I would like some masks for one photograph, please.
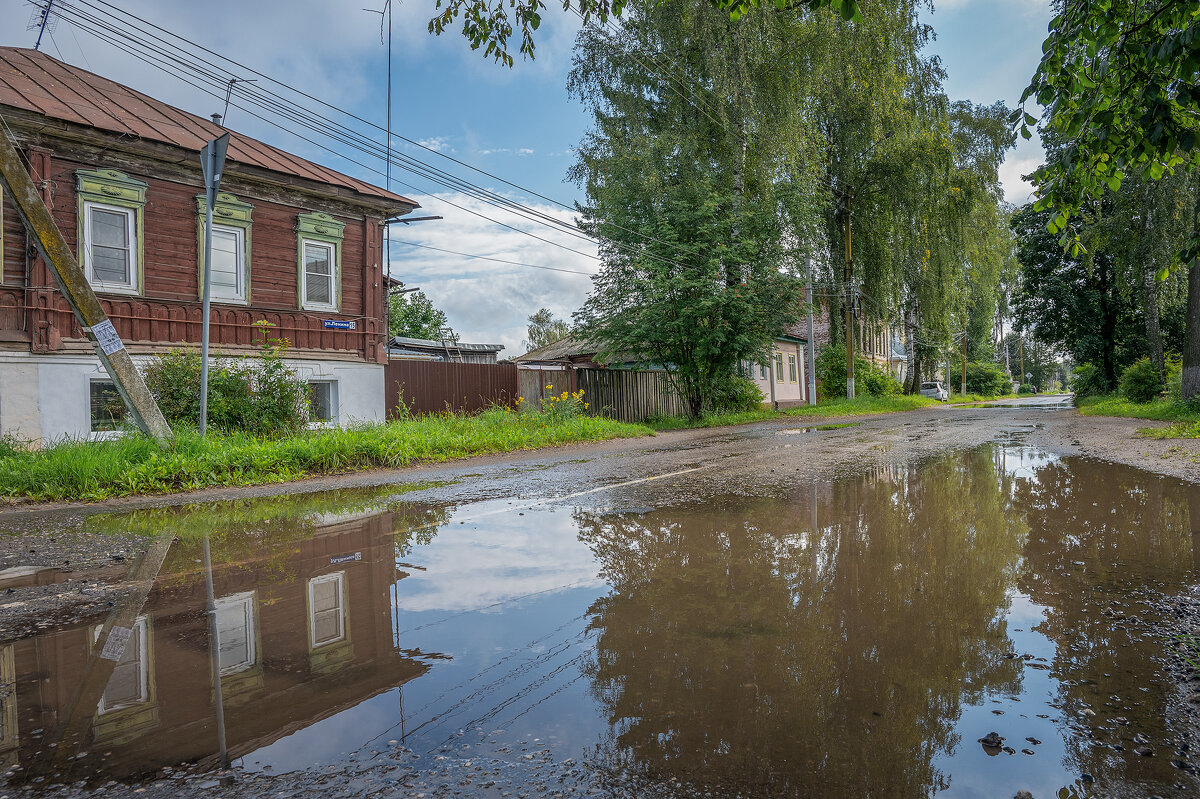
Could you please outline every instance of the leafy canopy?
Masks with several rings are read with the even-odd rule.
[[[439,36],[457,20],[462,20],[461,34],[470,42],[472,50],[484,47],[484,56],[511,67],[514,60],[508,49],[508,42],[515,28],[520,32],[521,43],[519,51],[522,56],[533,59],[535,50],[534,33],[540,26],[547,4],[541,0],[436,0],[437,15],[428,22],[428,31]],[[862,20],[857,0],[707,0],[712,7],[728,13],[731,19],[736,20],[754,9],[769,8],[781,11],[830,7],[848,20]],[[612,16],[621,17],[627,5],[626,0],[576,0],[573,7],[571,0],[563,0],[563,12],[575,11],[584,25],[595,18],[602,26]]]
[[[402,293],[394,289],[389,295],[388,301],[389,307],[388,331],[390,336],[436,340],[440,338],[440,332],[447,324],[448,320],[446,314],[434,306],[431,300],[420,291],[408,293]]]
[[[1192,0],[1064,0],[1044,43],[1042,59],[1021,103],[1033,100],[1046,109],[1043,127],[1062,143],[1032,176],[1040,194],[1036,209],[1053,211],[1048,230],[1061,234],[1061,242],[1079,249],[1080,243],[1068,224],[1086,202],[1119,188],[1128,174],[1156,180],[1178,168],[1193,168],[1200,163],[1197,136],[1200,131],[1200,85],[1195,78],[1200,69],[1200,5]],[[1026,139],[1039,120],[1021,108],[1011,118]],[[1182,260],[1188,261],[1197,254],[1195,239]]]
[[[554,317],[553,313],[547,308],[540,308],[538,311],[528,317],[527,335],[528,337],[527,344],[530,350],[538,349],[566,337],[571,331],[569,323],[562,319]]]

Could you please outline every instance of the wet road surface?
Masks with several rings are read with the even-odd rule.
[[[104,607],[7,640],[0,648],[0,749],[9,790],[24,793],[288,795],[321,791],[414,796],[1014,796],[1190,796],[1198,794],[1185,689],[1167,671],[1164,654],[1175,646],[1160,609],[1196,584],[1200,486],[1052,450],[1035,442],[1047,424],[1042,408],[947,408],[837,429],[771,424],[581,451],[568,450],[425,470],[409,482],[163,507],[5,514],[0,522],[13,535],[54,528],[81,538],[145,541],[129,585]]]

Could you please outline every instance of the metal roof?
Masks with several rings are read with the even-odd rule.
[[[227,132],[231,133],[228,155],[230,161],[348,189],[376,200],[385,200],[415,208],[418,204],[407,198],[291,154],[155,99],[114,81],[65,63],[38,51],[24,48],[0,47],[0,104],[42,115],[49,118],[85,126],[133,138],[165,143],[196,152],[208,141]]]
[[[447,341],[431,340],[394,336],[388,341],[392,346],[402,348],[406,347],[420,349],[435,349],[441,352],[449,348],[463,351],[478,352],[498,352],[504,349],[504,344],[458,343]]]

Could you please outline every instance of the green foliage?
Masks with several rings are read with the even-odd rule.
[[[94,501],[121,496],[194,490],[208,487],[254,485],[285,482],[314,475],[406,466],[416,462],[437,462],[479,454],[650,434],[650,428],[589,416],[552,419],[541,413],[518,413],[496,407],[479,415],[442,414],[376,425],[303,432],[275,439],[242,432],[212,433],[204,438],[186,428],[179,430],[171,443],[164,447],[144,436],[127,436],[101,441],[66,441],[38,450],[22,450],[10,455],[0,454],[0,495],[38,500]]]
[[[1165,364],[1165,374],[1166,396],[1169,401],[1178,403],[1182,401],[1182,358],[1177,354],[1166,355]]]
[[[1042,60],[1022,99],[1022,106],[1030,99],[1049,110],[1043,126],[1061,144],[1032,176],[1039,193],[1038,209],[1051,212],[1048,231],[1061,234],[1064,245],[1075,239],[1068,223],[1089,200],[1120,189],[1125,177],[1136,175],[1156,181],[1180,167],[1191,168],[1200,163],[1200,150],[1195,147],[1200,126],[1195,110],[1200,99],[1194,89],[1194,77],[1200,66],[1200,22],[1194,2],[1155,0],[1146,3],[1068,2],[1061,4],[1044,43]],[[1037,120],[1022,109],[1011,118],[1027,139]],[[1193,258],[1195,240],[1184,261]]]
[[[818,355],[815,362],[817,377],[820,382],[819,399],[823,400],[846,396],[846,371],[844,346],[833,344],[827,344]],[[877,397],[897,396],[903,393],[903,386],[888,372],[864,358],[855,358],[856,393]]]
[[[1132,402],[1141,403],[1149,402],[1162,394],[1164,389],[1163,376],[1148,358],[1143,358],[1136,361],[1124,370],[1120,378],[1119,389],[1122,396]]]
[[[440,340],[440,330],[447,326],[448,320],[446,314],[434,306],[431,300],[421,291],[402,293],[399,286],[390,292],[388,299],[388,335],[431,340]]]
[[[1018,393],[1020,395],[1031,395],[1036,393],[1036,389],[1032,384],[1024,383],[1019,386]]]
[[[282,361],[287,348],[277,340],[264,346],[260,356],[234,359],[218,358],[209,361],[208,425],[222,431],[240,430],[263,435],[275,435],[295,432],[303,428],[309,417],[309,386]],[[200,410],[201,359],[199,353],[192,351],[175,351],[156,358],[142,368],[144,379],[168,422],[173,426],[198,426]]]
[[[761,408],[752,410],[720,413],[707,412],[694,419],[684,416],[659,416],[648,418],[644,423],[656,430],[672,430],[705,428],[746,424],[778,418],[778,413],[772,410]]]
[[[1011,382],[1004,370],[997,364],[989,362],[968,362],[966,374],[967,378],[966,382],[968,392],[985,396],[998,396],[1007,394],[1011,392]]]
[[[560,340],[570,334],[571,330],[569,323],[562,319],[555,318],[550,310],[546,308],[542,308],[528,317],[527,334],[528,338],[527,345],[530,350],[538,349]]]
[[[548,6],[541,0],[512,0],[508,3],[485,0],[436,0],[437,15],[429,21],[427,28],[430,33],[441,36],[457,19],[462,19],[462,35],[469,41],[472,51],[484,47],[484,57],[512,68],[514,60],[508,49],[508,40],[516,27],[520,32],[521,41],[519,54],[532,60],[535,52],[534,33],[540,26],[543,12]],[[602,28],[611,16],[621,17],[627,0],[576,0],[574,5],[584,27],[594,18]],[[707,0],[712,7],[728,13],[730,20],[737,20],[753,9],[767,8],[772,12],[782,9],[779,3],[762,0]],[[798,0],[795,6],[804,6],[811,10],[829,6],[845,20],[862,21],[857,0]],[[564,0],[563,11],[572,9],[571,0]]]
[[[1071,389],[1075,394],[1077,399],[1085,397],[1102,395],[1107,393],[1109,389],[1104,380],[1101,370],[1093,364],[1087,363],[1077,364],[1072,373],[1071,380]]]
[[[1157,399],[1144,403],[1138,403],[1119,396],[1095,396],[1077,400],[1078,411],[1084,415],[1114,416],[1174,422],[1170,426],[1158,428],[1145,428],[1138,431],[1140,437],[1164,439],[1177,438],[1200,438],[1200,403],[1195,400],[1177,401]]]
[[[762,392],[752,379],[733,375],[728,375],[717,382],[712,392],[710,413],[727,414],[751,413],[761,410],[765,398]]]

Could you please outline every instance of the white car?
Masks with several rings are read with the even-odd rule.
[[[949,397],[947,389],[939,382],[925,382],[921,384],[920,395],[926,397],[933,398],[943,402],[948,401]]]

